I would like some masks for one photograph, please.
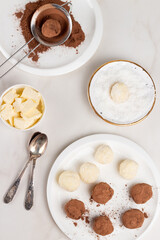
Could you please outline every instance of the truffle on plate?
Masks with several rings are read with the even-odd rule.
[[[81,218],[85,212],[85,206],[83,202],[79,200],[75,199],[71,199],[70,201],[65,204],[65,210],[66,214],[69,218],[77,220]]]
[[[105,236],[111,234],[114,230],[114,228],[111,221],[110,220],[107,216],[98,216],[100,217],[96,217],[94,220],[93,225],[93,229],[95,233],[100,235]]]
[[[94,156],[96,161],[102,164],[107,164],[112,162],[113,161],[113,157],[114,155],[112,149],[111,150],[110,146],[103,144],[99,146],[96,150]]]
[[[91,198],[96,202],[102,204],[104,204],[108,202],[112,197],[114,193],[114,191],[108,184],[104,182],[99,182],[101,183],[96,184],[93,189],[92,192]]]
[[[123,214],[122,219],[123,225],[127,228],[132,229],[136,229],[142,227],[144,220],[144,216],[143,212],[139,211],[141,210],[136,209],[132,209],[127,211]]]
[[[135,185],[131,188],[130,192],[131,196],[135,203],[139,204],[143,204],[145,203],[152,198],[153,195],[152,188],[151,186],[145,183],[140,183]]]
[[[85,162],[87,163],[83,163],[81,166],[79,171],[80,175],[81,178],[83,182],[87,183],[91,183],[95,182],[98,178],[100,173],[98,167],[96,165],[89,162]]]

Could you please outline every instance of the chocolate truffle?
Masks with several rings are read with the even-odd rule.
[[[98,203],[103,204],[107,203],[112,197],[114,193],[114,191],[108,184],[104,182],[100,182],[99,184],[95,185],[95,187],[93,188],[91,197],[94,201]]]
[[[98,234],[104,236],[111,234],[114,230],[112,223],[108,217],[106,216],[100,216],[96,218],[95,217],[93,224],[93,229],[97,235]]]
[[[135,202],[135,203],[139,204],[143,204],[147,202],[148,200],[152,198],[153,193],[152,191],[152,187],[150,185],[143,183],[139,183],[141,184],[137,184],[132,187],[130,191],[131,196]]]
[[[123,224],[126,228],[133,229],[139,228],[143,225],[144,219],[144,215],[140,210],[136,209],[132,209],[127,211],[123,214],[122,219]]]
[[[42,26],[41,31],[43,35],[44,36],[48,38],[50,38],[58,36],[61,32],[61,26],[59,22],[59,21],[53,19],[49,19],[45,21]]]
[[[67,204],[66,202],[65,208],[65,211],[68,217],[76,220],[80,219],[85,212],[85,206],[83,202],[76,199],[74,199],[70,200]]]

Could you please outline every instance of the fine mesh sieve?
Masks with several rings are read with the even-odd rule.
[[[3,77],[9,72],[23,60],[38,48],[41,44],[45,46],[52,47],[58,46],[61,45],[66,42],[69,37],[70,37],[72,30],[72,20],[70,14],[70,10],[69,12],[63,7],[66,5],[72,5],[72,3],[71,2],[67,2],[61,5],[55,4],[46,4],[37,9],[33,15],[31,20],[30,27],[33,37],[26,43],[15,52],[7,59],[0,65],[0,68],[6,63],[14,56],[22,50],[23,50],[25,46],[32,42],[32,41],[36,39],[38,43],[37,44],[35,47],[26,54],[9,69],[3,74],[0,77],[1,78]],[[68,25],[67,31],[63,34],[63,38],[59,39],[57,37],[57,42],[56,40],[52,42],[42,36],[41,32],[38,28],[37,21],[38,17],[45,11],[46,11],[53,8],[57,10],[63,14],[66,18]]]

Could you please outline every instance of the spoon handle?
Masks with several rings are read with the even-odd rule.
[[[7,203],[11,202],[13,199],[16,193],[20,183],[22,177],[25,171],[28,166],[29,162],[30,164],[30,158],[27,163],[25,165],[23,169],[19,175],[18,177],[13,184],[9,189],[4,198],[4,202]]]
[[[33,162],[31,175],[28,188],[27,191],[26,197],[25,200],[25,208],[26,210],[30,210],[31,209],[33,205],[34,191],[34,183],[33,181],[34,171],[36,163],[36,159],[33,159]]]

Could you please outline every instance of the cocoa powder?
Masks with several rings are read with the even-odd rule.
[[[148,218],[148,214],[145,212],[144,213],[144,217],[147,218]]]
[[[30,28],[30,24],[32,16],[37,9],[42,6],[49,3],[53,3],[55,4],[62,5],[64,2],[60,0],[39,0],[35,2],[30,2],[25,5],[25,7],[24,11],[21,10],[16,12],[15,15],[19,20],[20,18],[20,25],[21,31],[23,35],[26,42],[27,42],[33,37]],[[75,20],[73,15],[71,13],[72,25],[72,32],[69,38],[63,45],[65,45],[67,47],[73,48],[77,48],[85,39],[85,35],[82,29],[80,24]],[[43,45],[40,45],[34,52],[29,55],[29,56],[33,61],[37,62],[39,58],[39,53],[42,53],[47,51],[47,50],[51,48]],[[38,41],[34,40],[28,44],[29,50],[31,50],[37,46],[37,42]],[[68,11],[70,10],[70,7],[66,5],[66,6],[63,7]]]

